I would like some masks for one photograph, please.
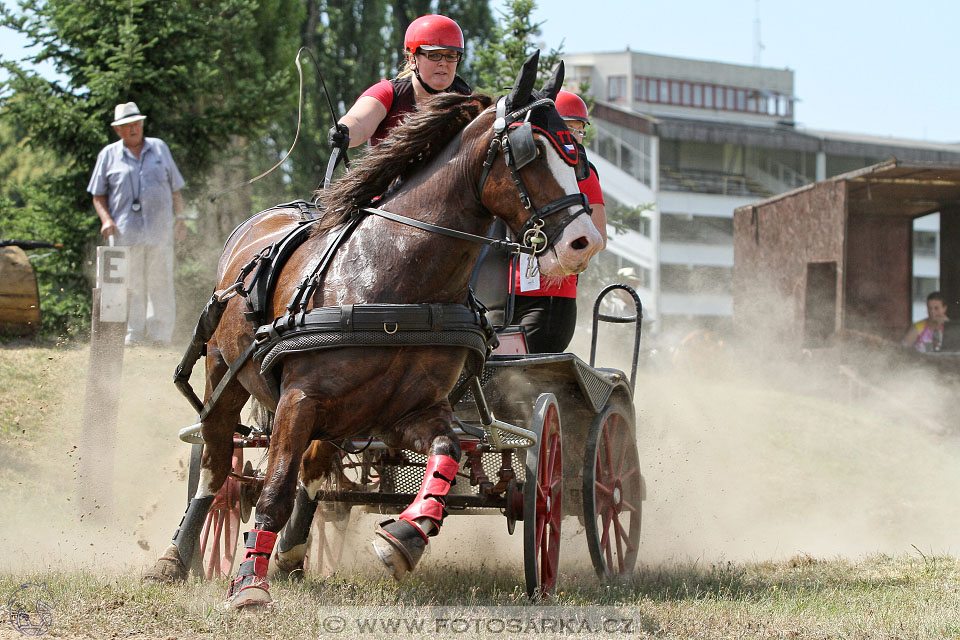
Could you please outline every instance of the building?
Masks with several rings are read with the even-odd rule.
[[[804,129],[795,124],[794,71],[654,55],[628,51],[564,55],[568,89],[575,91],[586,81],[595,102],[590,119],[595,128],[591,157],[600,173],[608,208],[653,205],[644,215],[629,217],[624,233],[609,232],[608,250],[600,259],[608,272],[630,266],[637,272],[645,318],[656,332],[680,332],[695,328],[726,330],[732,326],[733,213],[735,208],[895,157],[903,161],[960,163],[960,146]],[[938,219],[936,213],[914,222],[913,293],[919,318],[925,315],[922,299],[938,285]]]

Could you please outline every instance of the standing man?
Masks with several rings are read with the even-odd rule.
[[[120,140],[106,146],[100,152],[87,189],[92,195],[94,207],[102,223],[101,234],[106,238],[115,237],[117,245],[128,246],[128,317],[125,344],[130,345],[146,341],[162,344],[170,343],[174,327],[175,307],[173,280],[173,240],[182,241],[186,234],[181,193],[184,181],[166,144],[161,139],[143,137],[143,116],[134,102],[116,105],[112,125]]]

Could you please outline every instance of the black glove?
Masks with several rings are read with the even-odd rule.
[[[328,135],[328,141],[332,148],[338,148],[345,152],[349,147],[350,142],[349,129],[345,124],[336,124],[330,128]]]

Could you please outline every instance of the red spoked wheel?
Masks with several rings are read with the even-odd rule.
[[[642,508],[642,483],[636,443],[634,415],[630,404],[616,396],[591,425],[586,444],[583,480],[583,502],[587,542],[591,558],[598,575],[604,579],[632,573],[638,556]]]
[[[523,491],[524,503],[523,513],[524,527],[524,563],[527,593],[532,598],[545,596],[554,593],[558,574],[562,512],[562,447],[561,428],[558,404],[553,394],[541,394],[535,404],[531,426],[538,439],[537,445],[526,449],[526,472]]]
[[[322,577],[330,576],[339,568],[343,558],[347,532],[351,519],[351,506],[338,503],[319,502],[314,517],[304,559],[304,568],[308,573]]]
[[[316,508],[304,559],[304,567],[306,572],[324,577],[331,575],[339,568],[343,557],[347,533],[351,521],[352,509],[351,505],[339,502],[320,501]],[[357,490],[363,487],[363,461],[358,454],[346,454],[342,458],[338,469],[327,477],[321,489],[327,491]]]
[[[200,536],[198,557],[201,563],[200,569],[207,580],[223,577],[231,577],[235,560],[240,530],[241,514],[241,483],[229,475],[216,495],[204,522]],[[232,467],[232,472],[240,475],[243,471],[243,448],[234,448]]]

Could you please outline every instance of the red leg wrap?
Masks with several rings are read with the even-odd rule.
[[[228,594],[228,598],[232,597],[249,587],[257,587],[264,590],[268,590],[269,585],[266,579],[270,557],[277,538],[276,533],[254,529],[245,534],[245,541],[246,553],[243,560],[238,569],[237,577],[232,581]]]
[[[421,488],[413,502],[399,515],[399,519],[413,522],[416,518],[427,517],[433,521],[439,526],[446,514],[444,507],[446,497],[459,469],[459,463],[450,456],[442,455],[433,455],[428,457],[424,478]]]

